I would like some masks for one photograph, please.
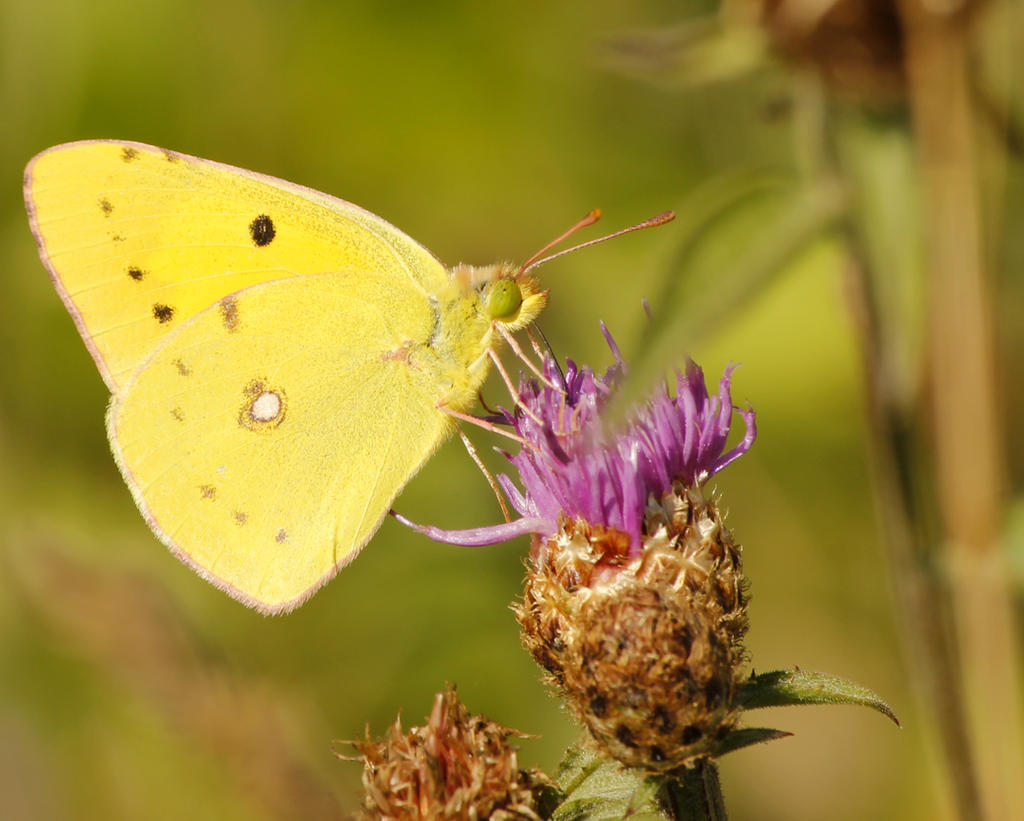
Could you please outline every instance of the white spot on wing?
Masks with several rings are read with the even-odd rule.
[[[282,404],[280,396],[276,393],[271,391],[267,391],[262,393],[253,400],[250,412],[253,419],[258,422],[269,422],[275,420],[281,414]]]

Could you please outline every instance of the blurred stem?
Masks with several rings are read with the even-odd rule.
[[[727,817],[717,766],[713,761],[701,759],[694,767],[684,769],[674,777],[667,777],[662,784],[659,797],[668,817],[674,821],[726,821]]]
[[[1017,633],[1007,575],[1002,565],[999,535],[1004,499],[1001,425],[999,420],[991,288],[985,265],[980,186],[973,123],[977,116],[971,95],[969,37],[971,29],[962,4],[941,5],[920,0],[901,0],[900,11],[906,34],[908,88],[924,198],[926,256],[930,273],[928,346],[938,501],[957,625],[956,637],[962,661],[985,817],[1003,819],[1024,807],[1021,752]]]
[[[868,427],[877,504],[908,667],[939,733],[960,818],[969,821],[980,819],[979,797],[968,739],[967,724],[959,693],[960,672],[952,634],[948,598],[930,557],[930,542],[924,527],[922,495],[915,478],[913,422],[904,411],[902,400],[886,377],[890,370],[877,297],[873,282],[876,276],[856,225],[849,224],[846,230],[850,252],[849,295],[860,339],[867,398]]]

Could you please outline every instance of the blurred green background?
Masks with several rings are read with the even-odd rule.
[[[732,184],[738,191],[760,179],[797,181],[815,161],[805,142],[814,80],[764,56],[741,36],[695,57],[686,22],[714,7],[700,2],[429,3],[260,2],[0,1],[0,234],[2,238],[0,433],[0,788],[6,818],[327,818],[349,813],[358,802],[360,766],[334,758],[331,741],[384,730],[400,710],[406,726],[421,722],[436,691],[452,680],[470,709],[538,737],[522,741],[521,763],[551,771],[576,730],[521,647],[509,604],[519,593],[526,540],[476,551],[435,544],[388,520],[360,558],[292,616],[264,618],[229,599],[173,559],[142,522],[109,454],[102,421],[108,394],[36,255],[20,196],[21,169],[33,154],[60,141],[105,137],[139,140],[279,176],[348,199],[390,220],[450,263],[522,259],[595,206],[609,231],[674,207],[677,222],[565,257],[540,271],[552,297],[540,324],[558,353],[602,367],[610,361],[596,322],[607,321],[629,358],[641,357],[642,297],[667,314],[693,319],[700,333],[672,323],[658,365],[690,351],[713,380],[735,360],[734,398],[757,409],[759,438],[753,451],[715,480],[754,584],[748,647],[756,670],[787,667],[829,671],[869,685],[892,703],[905,729],[851,707],[767,710],[756,723],[792,730],[795,737],[730,755],[721,764],[726,800],[736,819],[934,819],[948,808],[931,732],[917,707],[901,654],[872,502],[859,355],[843,285],[845,259],[839,235],[824,234],[738,286],[733,265],[752,237],[778,238],[769,200],[703,225],[702,210]],[[412,519],[452,527],[494,523],[499,515],[487,485],[458,444],[450,442],[410,485],[397,507]],[[878,139],[876,159],[887,175],[905,173],[910,152],[896,130]],[[1018,167],[1004,167],[1006,222],[1023,215]],[[722,308],[719,289],[739,288],[745,299]],[[1019,310],[1020,284],[1009,286],[1003,311]],[[1010,238],[1000,253],[1019,262],[1024,245]],[[1011,465],[1021,461],[1019,432],[1011,442]],[[1010,379],[1006,401],[1021,401]],[[1015,76],[1011,59],[997,77]]]

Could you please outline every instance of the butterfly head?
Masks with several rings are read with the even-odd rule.
[[[454,272],[456,279],[462,279],[477,291],[479,303],[488,319],[493,322],[500,322],[510,330],[515,331],[526,327],[532,323],[547,304],[548,290],[542,290],[539,283],[533,276],[509,262],[480,268],[466,265],[457,266]]]
[[[521,329],[532,323],[547,304],[548,290],[542,290],[539,283],[533,276],[509,265],[500,265],[499,275],[488,284],[485,296],[485,304],[487,312],[493,321],[501,322],[513,331]]]

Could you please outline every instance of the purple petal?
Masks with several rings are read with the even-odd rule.
[[[544,380],[520,378],[518,404],[511,410],[500,408],[494,416],[512,427],[525,443],[516,455],[505,454],[519,474],[519,487],[508,476],[500,475],[497,482],[522,518],[514,522],[466,530],[445,530],[403,522],[429,537],[458,544],[488,544],[525,533],[553,534],[560,518],[579,519],[625,532],[631,538],[631,552],[642,549],[642,526],[648,495],[660,496],[676,481],[698,486],[748,450],[757,436],[754,411],[733,408],[730,387],[734,363],[724,370],[716,396],[709,395],[701,367],[688,358],[684,369],[676,372],[674,397],[666,383],[659,384],[645,403],[633,411],[618,433],[608,431],[601,413],[623,380],[628,366],[603,322],[601,327],[614,360],[603,376],[568,359],[563,373],[550,355],[543,362]],[[742,441],[724,454],[734,413],[742,415],[746,428]]]
[[[427,525],[418,525],[392,510],[390,514],[405,526],[433,540],[463,546],[484,546],[500,543],[522,535],[532,534],[551,535],[557,530],[556,522],[541,518],[521,518],[512,522],[476,528],[447,530]]]
[[[749,450],[756,438],[756,416],[754,410],[748,405],[747,410],[740,413],[745,423],[745,434],[743,440],[729,451],[724,454],[715,462],[711,474],[716,473]]]

